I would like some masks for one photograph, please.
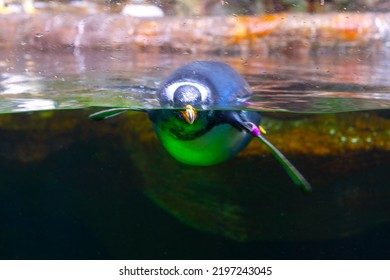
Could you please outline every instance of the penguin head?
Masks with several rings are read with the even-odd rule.
[[[201,112],[207,110],[212,110],[216,108],[226,108],[243,101],[252,96],[252,91],[248,83],[231,67],[225,63],[214,61],[197,61],[186,64],[180,67],[170,75],[167,78],[161,85],[157,92],[158,97],[160,104],[163,108],[183,108],[182,112],[177,116],[189,124],[194,124],[197,120],[206,115]],[[198,110],[198,114],[192,114]]]
[[[189,77],[184,77],[178,78],[174,77],[168,81],[160,88],[158,92],[160,104],[163,107],[183,108],[178,115],[178,118],[184,120],[188,124],[193,124],[198,116],[203,116],[197,113],[198,110],[206,110],[213,104],[216,97],[217,96],[212,86],[204,79],[199,75],[194,75],[194,74]]]

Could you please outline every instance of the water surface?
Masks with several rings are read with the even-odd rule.
[[[389,54],[371,54],[349,53],[333,55],[319,53],[309,57],[293,58],[278,55],[274,57],[222,58],[204,57],[143,54],[137,56],[121,52],[100,51],[83,53],[77,50],[73,52],[60,54],[45,54],[40,52],[22,53],[0,52],[0,113],[42,110],[68,109],[92,107],[160,108],[155,92],[164,77],[180,65],[196,59],[219,59],[230,64],[248,80],[254,91],[253,97],[243,104],[232,104],[231,109],[246,109],[266,111],[283,111],[307,113],[322,113],[356,111],[375,109],[388,109],[390,105],[389,91],[390,83],[387,74],[389,66]]]

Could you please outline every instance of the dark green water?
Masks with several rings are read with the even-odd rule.
[[[389,236],[390,228],[388,223],[380,225],[348,237],[319,241],[263,241],[237,242],[224,237],[192,229],[165,212],[144,195],[138,188],[142,181],[134,172],[127,157],[112,149],[101,151],[102,146],[91,145],[86,142],[58,153],[50,159],[39,164],[18,166],[1,166],[2,187],[1,206],[1,219],[2,223],[0,247],[2,258],[21,259],[65,259],[69,258],[108,259],[180,259],[184,258],[259,259],[329,259],[366,259],[387,259],[390,246]]]
[[[287,175],[259,143],[254,143],[238,157],[216,166],[206,168],[190,167],[174,161],[161,147],[143,113],[132,113],[103,122],[92,122],[87,116],[98,109],[81,109],[89,107],[108,107],[157,108],[154,90],[165,75],[190,58],[176,57],[155,58],[102,52],[91,54],[65,54],[53,57],[37,53],[25,54],[1,53],[0,104],[0,195],[0,259],[300,259],[389,259],[390,215],[388,181],[390,127],[389,122],[389,86],[386,60],[376,56],[364,61],[361,56],[317,56],[298,60],[282,58],[225,59],[248,79],[257,94],[243,108],[266,111],[263,122],[273,143],[282,149],[313,185],[313,193],[305,195],[293,186]]]

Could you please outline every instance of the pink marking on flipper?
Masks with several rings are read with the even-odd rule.
[[[261,133],[260,129],[253,123],[251,122],[247,122],[245,123],[251,126],[250,134],[255,137],[256,137],[261,134]]]

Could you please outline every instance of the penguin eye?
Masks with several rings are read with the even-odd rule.
[[[179,88],[188,87],[193,87],[197,89],[197,90],[200,94],[200,101],[203,102],[207,101],[210,95],[210,91],[208,87],[205,87],[205,86],[198,83],[186,81],[182,81],[184,82],[176,82],[166,87],[166,91],[165,89],[167,99],[173,102],[178,98],[175,98],[175,94]]]

